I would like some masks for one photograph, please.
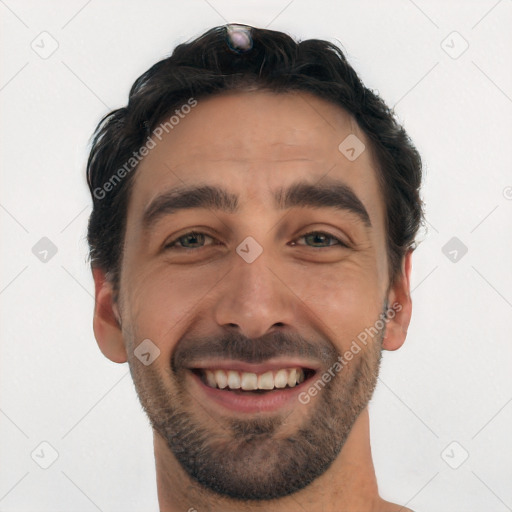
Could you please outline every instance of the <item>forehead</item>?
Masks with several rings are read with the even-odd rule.
[[[172,131],[176,144],[184,142],[187,147],[187,156],[206,158],[213,162],[219,159],[236,160],[266,160],[309,159],[318,160],[321,153],[331,153],[338,147],[340,133],[357,129],[350,115],[344,111],[307,93],[286,93],[280,94],[261,91],[230,92],[199,100],[197,105]],[[261,148],[264,144],[265,152],[261,154]],[[192,131],[195,137],[190,137]],[[209,144],[203,145],[206,140]]]
[[[258,198],[265,207],[271,207],[270,194],[279,187],[289,185],[301,178],[317,182],[323,178],[339,179],[354,189],[366,205],[371,218],[383,215],[383,203],[378,186],[375,167],[366,137],[351,116],[341,108],[308,93],[289,93],[279,94],[262,91],[222,93],[199,101],[188,113],[175,118],[172,126],[160,139],[153,137],[155,146],[139,165],[134,178],[129,216],[141,216],[144,209],[153,199],[167,189],[182,185],[205,184],[218,185],[251,199]],[[367,148],[356,160],[351,161],[339,150],[339,146],[349,135],[357,137]]]

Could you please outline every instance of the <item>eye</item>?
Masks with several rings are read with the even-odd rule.
[[[163,249],[196,249],[202,247],[206,238],[213,240],[213,238],[209,236],[204,233],[196,232],[188,232],[165,245]],[[188,244],[192,245],[192,247],[186,245]]]
[[[178,250],[182,249],[187,250],[199,249],[205,246],[205,240],[207,239],[214,240],[214,238],[204,233],[191,231],[171,241],[164,246],[165,250],[171,249]],[[327,243],[327,245],[310,245],[310,247],[322,249],[338,245],[342,247],[348,247],[348,245],[336,237],[327,233],[319,231],[315,231],[304,234],[296,240],[304,239],[309,241],[314,244],[323,244]],[[294,240],[291,244],[293,246],[298,245]],[[333,245],[328,242],[334,241]]]
[[[324,248],[328,248],[334,245],[338,245],[343,247],[347,247],[349,246],[336,237],[327,233],[319,231],[314,231],[305,234],[298,238],[298,240],[303,239],[308,240],[315,244],[323,244],[329,241],[333,241],[336,243],[332,244],[324,245],[319,247],[315,245],[311,247]],[[291,245],[297,245],[293,241]]]

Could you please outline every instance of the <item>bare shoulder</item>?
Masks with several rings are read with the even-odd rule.
[[[413,510],[401,505],[386,501],[383,500],[379,512],[414,512]]]

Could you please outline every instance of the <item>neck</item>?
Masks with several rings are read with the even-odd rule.
[[[346,442],[337,458],[326,472],[307,487],[291,495],[271,502],[273,512],[297,511],[298,504],[310,512],[351,512],[355,511],[380,512],[384,501],[379,498],[370,445],[369,422],[368,410],[366,408],[357,419]],[[202,488],[185,473],[170,451],[165,442],[159,435],[155,434],[154,441],[158,495],[160,512],[209,511],[238,512],[269,511],[270,501],[253,501],[244,503],[220,496]]]

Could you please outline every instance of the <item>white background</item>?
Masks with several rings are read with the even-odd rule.
[[[385,353],[379,385],[370,406],[372,445],[381,496],[422,512],[499,512],[512,510],[512,350],[511,346],[512,294],[512,29],[512,1],[314,1],[123,1],[75,0],[38,2],[2,0],[0,4],[1,30],[1,163],[0,216],[3,256],[0,271],[1,334],[0,511],[147,511],[158,510],[151,431],[134,391],[127,365],[112,364],[100,353],[92,333],[93,285],[87,262],[86,225],[91,206],[84,171],[89,138],[102,115],[125,104],[131,83],[144,71],[180,43],[197,36],[210,27],[234,21],[284,31],[300,39],[321,38],[341,44],[366,85],[375,90],[395,109],[424,158],[426,172],[423,192],[429,226],[412,261],[413,316],[406,344],[397,352]],[[41,237],[48,237],[59,251],[44,264],[31,251]],[[469,249],[454,263],[441,250],[455,236]],[[41,462],[52,450],[38,445],[45,440],[59,453],[57,461],[44,470],[30,456],[37,447]],[[45,30],[60,46],[49,58],[42,59],[30,46],[52,48]],[[455,466],[467,450],[469,458],[455,470],[440,455],[451,442],[456,441],[445,453],[445,459]],[[470,47],[455,59],[464,46],[463,37]]]

